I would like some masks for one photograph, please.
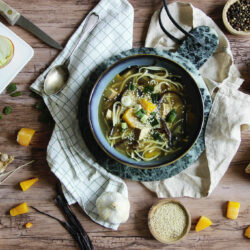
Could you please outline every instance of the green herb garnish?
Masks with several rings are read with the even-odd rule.
[[[7,106],[3,109],[3,113],[6,115],[10,114],[12,110],[13,109],[9,106]]]
[[[14,97],[21,96],[22,94],[22,92],[21,91],[17,91],[13,93],[9,96]]]
[[[128,127],[127,123],[126,122],[122,122],[121,125],[121,129],[123,133]]]
[[[160,140],[158,141],[162,140],[162,139],[159,132],[154,132],[152,135],[153,139],[156,140]]]
[[[144,89],[144,93],[152,93],[154,90],[154,86],[150,85],[146,85]]]
[[[142,115],[144,116],[139,120],[144,124],[147,122],[148,117],[146,115]]]
[[[10,83],[7,87],[7,93],[10,94],[16,90],[17,88],[15,83]]]
[[[131,83],[129,85],[129,90],[131,90],[131,91],[135,90],[135,85]]]
[[[155,117],[157,113],[155,112],[151,112],[150,116],[151,115],[153,117]]]
[[[152,125],[153,127],[159,124],[158,120],[155,118],[154,117],[152,121],[151,119],[150,125],[151,123],[151,127]]]
[[[166,121],[170,123],[174,122],[175,118],[176,120],[177,114],[177,113],[175,109],[171,110],[168,114],[166,118]]]
[[[140,119],[146,114],[146,111],[143,109],[141,109],[135,112],[135,116]]]
[[[160,98],[160,94],[159,93],[155,93],[153,94],[152,92],[151,97],[152,101],[154,104],[158,102]]]

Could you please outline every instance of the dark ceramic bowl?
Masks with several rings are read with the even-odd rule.
[[[147,169],[164,166],[171,164],[183,157],[192,147],[198,138],[203,124],[203,103],[200,91],[195,81],[187,70],[185,69],[179,64],[167,58],[155,55],[133,55],[135,56],[130,56],[123,59],[114,64],[101,74],[93,88],[89,99],[88,116],[91,130],[95,139],[101,148],[111,157],[121,163],[133,167]],[[147,161],[136,161],[121,153],[111,146],[106,139],[100,123],[100,119],[99,108],[101,97],[106,87],[115,76],[117,74],[129,67],[134,65],[141,66],[160,66],[165,68],[172,73],[181,76],[181,83],[186,86],[186,96],[187,104],[192,107],[192,112],[194,115],[194,120],[192,124],[192,128],[187,129],[188,133],[189,139],[186,143],[182,145],[180,150],[176,152],[163,157],[157,160]]]

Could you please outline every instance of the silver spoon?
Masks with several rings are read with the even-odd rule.
[[[70,53],[68,57],[62,65],[57,65],[52,68],[47,75],[44,82],[44,91],[47,95],[51,95],[55,94],[59,92],[63,89],[67,82],[70,74],[68,68],[68,66],[70,62],[70,58],[74,52],[75,52],[78,47],[80,43],[96,26],[98,22],[99,18],[99,16],[95,13],[91,13],[87,18],[84,24],[81,35],[80,36],[74,47]]]

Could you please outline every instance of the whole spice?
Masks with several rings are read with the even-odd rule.
[[[3,113],[6,115],[10,114],[12,110],[13,109],[9,106],[7,106],[3,109]]]
[[[1,153],[0,151],[0,174],[4,172],[9,164],[12,162],[13,162],[14,158],[14,156],[10,155],[9,157],[8,154],[4,153]],[[1,180],[0,183],[1,185]]]
[[[227,12],[227,17],[228,21],[233,28],[238,31],[249,31],[250,29],[250,1],[248,0],[239,0],[230,6]]]

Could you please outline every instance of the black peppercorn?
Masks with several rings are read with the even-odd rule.
[[[249,31],[250,29],[250,1],[248,0],[239,0],[230,6],[227,12],[227,17],[228,21],[233,28],[238,31]]]

